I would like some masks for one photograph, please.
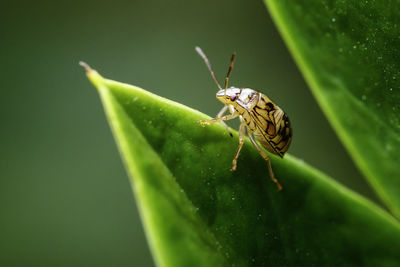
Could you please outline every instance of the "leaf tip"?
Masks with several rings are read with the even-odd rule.
[[[87,62],[80,61],[79,64],[81,66],[85,69],[86,73],[87,76],[92,83],[97,87],[98,87],[100,83],[101,83],[103,79],[96,70],[92,69],[89,64],[85,63]]]
[[[79,61],[79,65],[83,67],[85,69],[86,73],[92,72],[93,70],[87,63],[83,61]]]

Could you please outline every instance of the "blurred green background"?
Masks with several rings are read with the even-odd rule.
[[[210,59],[220,80],[224,77],[233,50],[238,54],[230,85],[258,89],[270,96],[290,116],[294,131],[294,137],[290,153],[315,166],[351,188],[374,200],[373,194],[353,164],[318,107],[274,26],[262,1],[175,1],[152,0],[148,1],[6,1],[1,2],[0,33],[1,118],[0,213],[0,266],[154,266],[151,257],[127,176],[110,131],[96,90],[87,80],[78,62],[84,60],[106,77],[139,86],[157,94],[192,107],[214,117],[222,105],[215,99],[216,87],[203,62],[193,49],[197,45],[201,46]]]

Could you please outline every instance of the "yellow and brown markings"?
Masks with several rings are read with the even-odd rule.
[[[289,120],[285,113],[269,99],[265,96],[263,94],[259,101],[251,111],[251,118],[256,122],[257,130],[253,130],[256,138],[263,146],[267,150],[282,157],[287,150],[290,144],[292,133]]]
[[[257,103],[254,107],[251,112],[252,117],[256,122],[259,127],[270,136],[272,137],[276,135],[276,131],[274,114],[276,109],[277,109],[277,106],[270,101],[267,97],[261,94],[261,97]]]
[[[271,140],[273,142],[277,149],[279,149],[283,155],[288,150],[291,140],[292,134],[292,130],[290,126],[290,122],[286,114],[283,114],[280,119],[279,124],[279,129],[277,133],[277,136]]]

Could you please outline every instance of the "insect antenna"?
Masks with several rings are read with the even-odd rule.
[[[233,53],[231,57],[231,61],[230,64],[225,80],[225,87],[224,85],[225,92],[225,96],[226,94],[226,90],[228,86],[229,80],[230,75],[233,68],[236,55],[236,53]]]
[[[204,53],[200,47],[196,46],[195,49],[200,56],[202,57],[206,64],[209,70],[219,89],[223,89],[218,81],[216,76],[207,57]]]

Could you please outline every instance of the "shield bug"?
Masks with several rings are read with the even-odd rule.
[[[277,186],[280,191],[282,187],[274,175],[269,157],[262,147],[271,153],[283,157],[290,145],[292,137],[292,131],[288,116],[274,103],[265,95],[258,91],[248,88],[244,88],[228,87],[229,78],[234,65],[235,54],[232,55],[229,68],[225,79],[225,83],[223,89],[214,72],[208,59],[200,47],[195,47],[197,53],[202,57],[219,89],[215,97],[225,105],[213,120],[205,121],[198,121],[202,125],[209,125],[218,122],[222,123],[231,135],[229,128],[224,121],[233,119],[239,117],[240,121],[239,134],[239,145],[233,160],[232,172],[237,169],[237,160],[244,142],[244,138],[247,134],[260,155],[265,159],[268,165],[269,175],[272,180]],[[223,115],[228,109],[231,114]]]

